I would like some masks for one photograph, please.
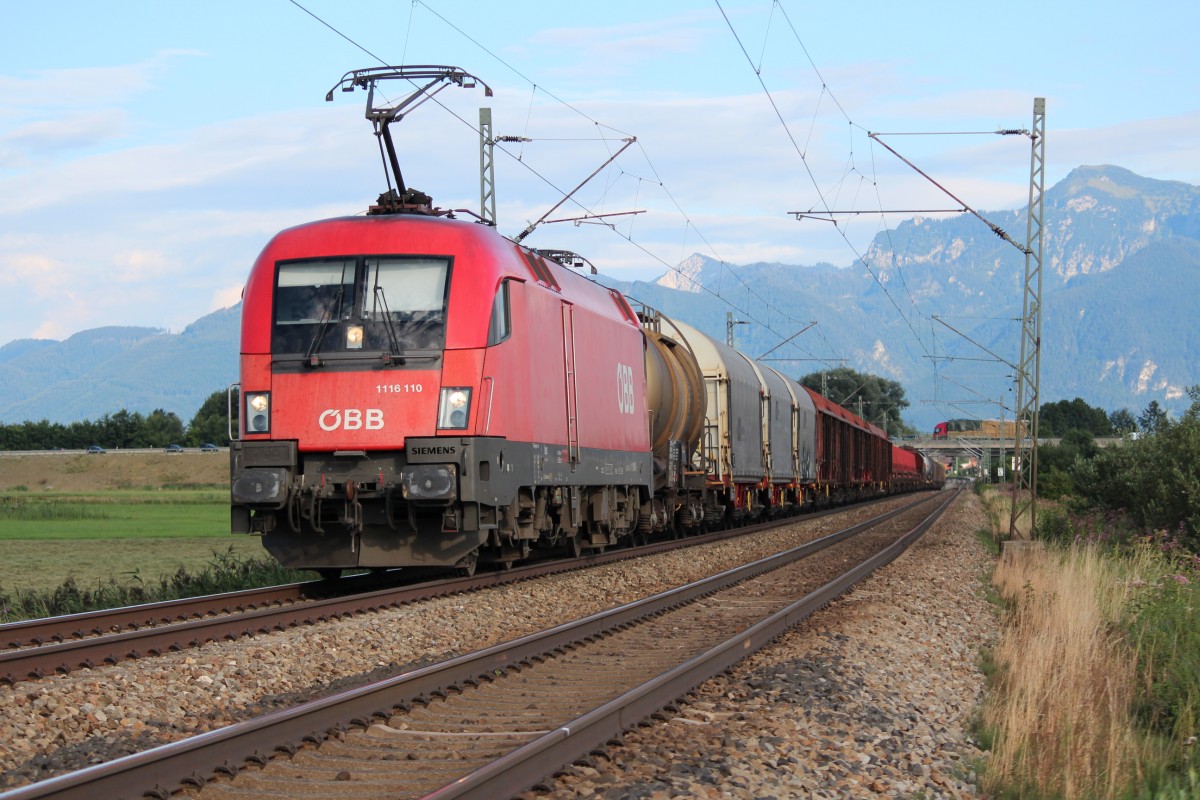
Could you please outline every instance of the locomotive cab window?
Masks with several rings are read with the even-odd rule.
[[[489,325],[487,346],[492,346],[504,341],[511,335],[511,323],[509,293],[510,280],[503,280],[498,288],[493,303]]]
[[[275,355],[298,355],[302,357],[390,353],[395,356],[440,350],[444,347],[450,259],[445,257],[415,256],[374,256],[366,257],[280,262],[277,273],[272,350]]]
[[[443,258],[368,258],[365,262],[366,290],[362,317],[367,324],[364,331],[369,348],[386,350],[391,345],[401,351],[443,349],[445,334],[447,284],[449,261]]]
[[[335,320],[348,318],[353,308],[354,297],[355,263],[348,260],[308,262],[281,265],[278,276],[276,299],[276,324],[282,326],[317,323],[329,319]]]

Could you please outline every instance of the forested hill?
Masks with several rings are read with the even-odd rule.
[[[158,408],[173,413],[187,421],[211,393],[235,381],[237,375],[240,305],[205,316],[177,334],[146,327],[106,327],[83,331],[63,341],[17,340],[0,347],[0,423],[44,420],[66,423],[99,417],[123,409],[147,414]]]

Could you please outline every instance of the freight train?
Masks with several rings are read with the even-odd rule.
[[[439,566],[471,571],[479,560],[510,564],[537,549],[564,548],[571,553],[875,496],[943,482],[940,464],[890,444],[883,431],[774,370],[681,322],[643,308],[546,255],[508,240],[486,225],[428,214],[403,212],[317,221],[281,232],[267,245],[253,267],[245,289],[241,339],[240,436],[231,446],[232,530],[261,535],[265,547],[285,566],[331,570],[358,567]]]
[[[1009,420],[954,419],[937,423],[933,430],[933,439],[963,438],[996,439],[1011,439],[1015,437],[1015,421]]]
[[[508,566],[538,551],[585,552],[917,488],[942,485],[941,465],[890,444],[883,431],[774,370],[682,323],[645,308],[573,269],[573,254],[531,249],[485,225],[432,208],[428,196],[406,190],[393,163],[398,185],[366,216],[327,219],[277,233],[254,263],[243,294],[238,434],[231,446],[231,523],[234,533],[256,534],[283,565],[334,574],[345,568],[448,567],[470,574],[479,562]],[[375,69],[346,74],[342,86],[373,86]],[[469,77],[454,68],[419,69],[465,85]],[[381,130],[389,154],[394,153],[383,110]]]

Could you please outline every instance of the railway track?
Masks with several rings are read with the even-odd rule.
[[[450,595],[666,551],[679,547],[701,545],[794,522],[799,518],[790,517],[741,528],[567,559],[533,563],[497,572],[375,588],[388,580],[388,574],[352,576],[336,582],[316,581],[1,625],[0,640],[12,649],[0,653],[0,684],[12,685],[21,681],[200,646],[210,642],[230,640],[367,613]],[[804,516],[811,520],[846,510],[834,509]]]
[[[138,797],[151,790],[164,797],[183,784],[203,798],[252,797],[501,797],[520,792],[667,705],[760,647],[896,556],[920,536],[957,495],[940,493],[787,552],[640,601],[403,675],[0,795],[3,800],[42,798]]]
[[[368,589],[384,582],[379,575],[370,574],[346,577],[335,583],[319,580],[167,601],[0,624],[0,643],[9,648],[37,646],[158,626],[224,614],[238,613],[266,607],[311,600]]]

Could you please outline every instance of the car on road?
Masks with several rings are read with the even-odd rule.
[[[219,448],[215,444],[211,443],[205,443],[200,446],[200,452],[205,453],[214,453],[219,452]]]
[[[95,444],[88,447],[86,451],[89,454],[103,454],[107,452],[103,447],[97,444]]]
[[[176,444],[170,444],[164,448],[164,452],[169,454],[172,453],[182,453],[183,449],[180,445]]]

